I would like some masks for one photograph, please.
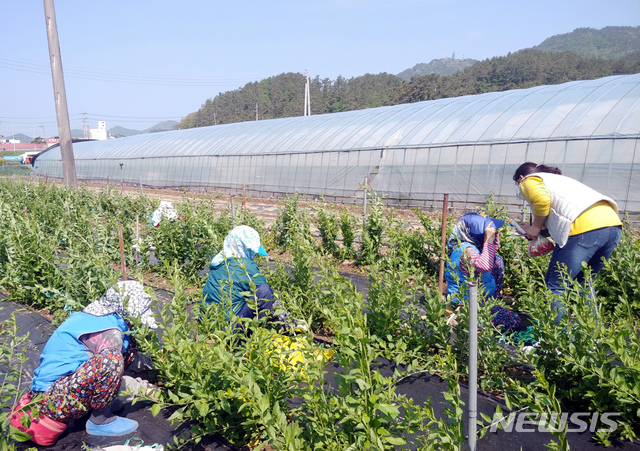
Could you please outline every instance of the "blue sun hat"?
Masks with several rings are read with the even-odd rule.
[[[484,231],[491,223],[496,230],[505,224],[504,220],[489,217],[485,215],[475,212],[471,212],[462,216],[454,228],[453,233],[448,237],[447,246],[450,251],[457,246],[459,242],[467,242],[473,244],[477,247],[481,248],[484,241]]]

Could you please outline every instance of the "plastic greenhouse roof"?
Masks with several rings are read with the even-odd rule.
[[[522,89],[330,114],[238,123],[139,135],[103,141],[80,142],[73,145],[75,160],[96,159],[121,159],[186,156],[272,154],[380,149],[424,148],[468,144],[609,138],[640,137],[640,73]],[[60,160],[60,151],[59,146],[42,154],[38,160]]]

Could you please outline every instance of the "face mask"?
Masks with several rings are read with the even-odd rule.
[[[515,187],[515,191],[516,197],[517,197],[522,200],[526,200],[526,199],[522,193],[520,186],[521,185],[516,185]]]

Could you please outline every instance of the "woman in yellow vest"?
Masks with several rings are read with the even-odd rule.
[[[586,262],[595,276],[604,266],[604,259],[608,259],[619,242],[621,234],[621,225],[617,205],[614,200],[573,179],[562,175],[561,169],[554,167],[528,162],[521,165],[516,171],[513,178],[518,196],[527,200],[531,204],[533,213],[533,223],[526,229],[528,238],[536,240],[545,227],[556,244],[555,245],[545,279],[546,286],[553,294],[560,294],[565,290],[562,281],[562,267],[566,266],[570,277],[583,283],[582,262]],[[555,321],[559,322],[565,312],[561,301],[554,301],[551,307],[557,310]]]

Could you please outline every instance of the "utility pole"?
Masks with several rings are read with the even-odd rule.
[[[311,114],[310,103],[310,85],[309,80],[308,69],[305,69],[305,77],[306,79],[305,88],[304,108],[304,112],[303,116],[310,116]]]
[[[258,107],[258,102],[256,102],[256,107],[255,111],[256,119],[254,120],[258,121],[259,120]]]
[[[81,113],[83,114],[83,137],[86,139],[90,138],[89,133],[88,126],[86,122],[86,114],[85,112]]]
[[[68,110],[62,65],[59,41],[53,0],[43,0],[44,4],[45,17],[52,76],[53,86],[61,153],[63,172],[65,184],[67,188],[77,189],[76,171],[72,143]]]

